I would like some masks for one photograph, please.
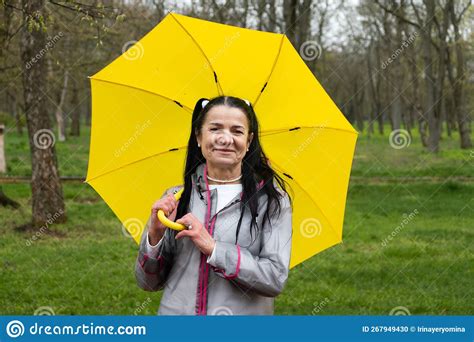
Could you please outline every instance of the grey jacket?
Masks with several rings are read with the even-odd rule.
[[[164,289],[158,313],[160,315],[270,315],[274,313],[274,297],[281,293],[288,278],[292,239],[292,210],[288,196],[278,188],[280,193],[285,195],[281,198],[281,213],[279,217],[271,219],[271,230],[268,221],[256,240],[254,230],[250,236],[250,213],[247,209],[242,221],[237,244],[235,244],[236,229],[240,215],[240,193],[216,214],[215,210],[217,202],[217,188],[208,192],[208,183],[204,176],[206,164],[202,163],[192,176],[193,186],[190,202],[190,211],[205,225],[207,214],[210,218],[208,230],[216,241],[216,254],[215,267],[207,263],[207,256],[202,253],[189,238],[175,240],[176,230],[167,229],[160,243],[157,259],[147,256],[146,241],[150,219],[142,235],[135,267],[135,275],[139,287],[147,291],[158,291]],[[259,200],[259,210],[257,218],[258,227],[261,228],[266,205],[266,194],[261,194]],[[165,191],[164,196],[183,187],[175,186]],[[211,202],[210,212],[207,204],[209,195]]]

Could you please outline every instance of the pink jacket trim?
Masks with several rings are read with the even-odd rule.
[[[241,255],[240,246],[238,245],[236,245],[238,254],[237,264],[236,266],[236,270],[234,274],[229,274],[231,275],[226,274],[225,271],[219,268],[212,266],[213,270],[220,273],[224,275],[225,279],[233,279],[237,278],[240,270],[241,259]]]

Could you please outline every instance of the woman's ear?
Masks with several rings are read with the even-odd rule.
[[[254,134],[252,131],[249,136],[249,142],[248,140],[249,147],[253,139],[254,135]]]
[[[198,131],[199,130],[195,130],[195,137],[197,141],[199,147],[201,144],[201,137]]]

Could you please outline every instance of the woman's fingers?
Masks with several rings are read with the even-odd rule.
[[[175,239],[177,239],[187,236],[192,236],[188,233],[191,233],[187,230],[184,230],[182,231],[177,234],[176,233]]]
[[[173,195],[169,194],[167,196],[161,199],[156,201],[152,206],[152,213],[156,214],[159,210],[163,210],[167,216],[173,212],[177,207],[177,202]]]
[[[195,227],[196,228],[200,227],[198,225],[199,222],[192,214],[188,213],[181,218],[175,221],[178,223],[185,225],[187,227],[190,225],[192,225],[192,231],[195,231]],[[190,232],[187,228],[186,231]]]

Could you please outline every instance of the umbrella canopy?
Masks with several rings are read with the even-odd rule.
[[[357,134],[313,75],[285,35],[240,28],[170,13],[151,31],[110,64],[91,77],[92,99],[92,124],[89,162],[86,182],[94,188],[114,212],[134,239],[138,242],[150,213],[151,204],[169,187],[183,183],[182,177],[194,105],[200,97],[210,98],[220,95],[230,95],[250,100],[259,119],[261,143],[273,169],[290,184],[294,202],[291,268],[321,251],[342,241],[342,229],[348,184]]]

